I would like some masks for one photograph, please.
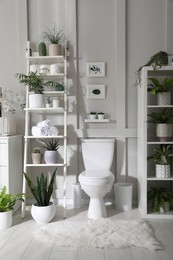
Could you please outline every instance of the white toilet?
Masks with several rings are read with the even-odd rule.
[[[107,214],[103,198],[111,189],[114,181],[114,174],[110,170],[113,161],[114,151],[114,147],[115,139],[82,139],[82,152],[85,169],[79,176],[79,182],[81,187],[90,198],[88,213],[88,218],[93,219],[102,218],[106,218]]]

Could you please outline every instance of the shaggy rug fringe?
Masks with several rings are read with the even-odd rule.
[[[142,247],[153,250],[163,249],[159,241],[155,237],[151,227],[147,221],[143,219],[126,220],[112,219],[107,218],[107,219],[92,220],[82,221],[69,221],[65,220],[59,221],[41,226],[40,230],[35,233],[36,238],[47,243],[52,243],[57,245],[55,246],[72,247],[81,247],[86,248],[90,247],[101,248],[115,248],[115,249],[135,246],[136,247]]]

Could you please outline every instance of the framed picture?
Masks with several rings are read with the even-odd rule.
[[[86,63],[86,76],[89,77],[105,77],[105,62],[90,62]]]
[[[87,99],[105,99],[105,85],[95,84],[93,85],[87,85],[87,89],[86,96]]]

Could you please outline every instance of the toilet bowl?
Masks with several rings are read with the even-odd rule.
[[[79,182],[81,187],[84,191],[90,198],[89,206],[88,211],[88,218],[93,219],[102,218],[106,218],[107,214],[103,198],[111,189],[114,182],[114,174],[110,170],[112,164],[114,152],[114,147],[115,139],[82,139],[82,153],[85,169],[79,176]]]

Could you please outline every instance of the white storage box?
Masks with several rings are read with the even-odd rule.
[[[15,118],[4,117],[0,117],[0,135],[3,136],[15,135],[16,133],[16,122]]]

